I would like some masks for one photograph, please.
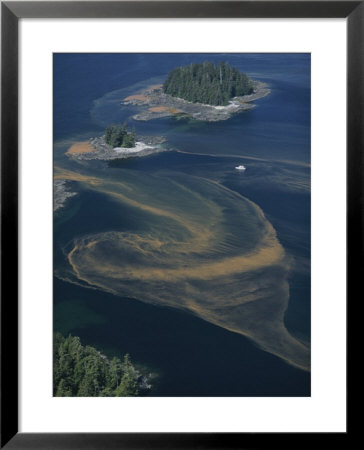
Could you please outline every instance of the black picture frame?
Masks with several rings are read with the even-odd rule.
[[[357,282],[363,272],[362,244],[363,228],[363,178],[364,116],[364,1],[166,1],[133,1],[109,2],[105,1],[39,2],[6,1],[1,3],[1,218],[1,428],[1,448],[16,449],[165,449],[217,448],[221,449],[240,448],[270,448],[279,441],[280,447],[296,448],[298,444],[306,446],[313,437],[316,444],[328,442],[328,435],[324,433],[283,434],[277,433],[86,433],[18,433],[18,425],[18,251],[18,43],[18,23],[21,18],[236,18],[347,18],[347,251],[347,300],[354,298]],[[350,412],[348,408],[348,423],[347,432],[333,434],[337,444],[344,447],[352,433],[349,422]]]

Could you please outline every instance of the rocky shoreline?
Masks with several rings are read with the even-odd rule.
[[[61,208],[65,206],[65,203],[67,199],[77,195],[75,192],[72,192],[68,190],[67,181],[63,179],[59,179],[54,181],[54,197],[53,210],[56,211]]]
[[[133,119],[141,121],[146,121],[159,118],[184,115],[194,118],[196,120],[212,122],[226,120],[236,114],[250,109],[256,106],[251,102],[264,97],[271,92],[267,84],[259,81],[255,81],[254,93],[252,94],[240,97],[235,97],[225,106],[216,106],[190,102],[180,98],[177,98],[163,92],[162,85],[153,86],[138,94],[127,97],[122,101],[122,105],[130,105],[148,108],[134,115]]]
[[[134,157],[141,157],[162,152],[168,150],[160,145],[166,142],[166,138],[162,136],[137,136],[135,147],[130,148],[118,147],[112,147],[105,142],[104,136],[99,137],[91,138],[88,142],[92,148],[92,151],[86,152],[79,154],[74,154],[70,155],[72,158],[80,160],[101,160],[105,161],[109,160],[122,159]]]

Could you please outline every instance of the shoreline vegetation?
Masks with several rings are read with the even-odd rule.
[[[151,388],[150,380],[153,374],[142,374],[131,362],[129,354],[125,354],[122,360],[116,357],[109,359],[103,354],[92,346],[83,346],[79,337],[73,336],[64,337],[59,333],[55,333],[53,344],[53,366],[54,372],[53,395],[57,397],[111,397],[142,396],[147,394]]]
[[[252,102],[268,95],[271,91],[266,83],[250,79],[246,74],[224,63],[215,64],[207,62],[200,64],[193,64],[172,70],[168,75],[164,84],[150,86],[143,91],[127,97],[122,100],[121,105],[130,105],[145,108],[133,116],[134,121],[148,121],[153,119],[177,116],[188,116],[196,120],[212,122],[226,120],[236,114],[250,109],[255,106]]]

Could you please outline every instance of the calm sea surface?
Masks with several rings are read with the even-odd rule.
[[[202,257],[213,262],[215,251],[233,258],[240,247],[247,251],[256,244],[260,225],[250,211],[252,202],[263,211],[265,218],[274,228],[278,242],[284,249],[287,262],[284,271],[264,269],[265,286],[258,286],[269,297],[269,286],[274,286],[278,309],[285,310],[283,328],[292,339],[309,349],[310,342],[310,55],[302,54],[55,54],[54,59],[54,164],[56,170],[78,172],[85,177],[97,179],[103,187],[74,180],[68,185],[76,193],[54,217],[54,330],[80,336],[83,343],[92,345],[110,356],[130,353],[134,363],[155,375],[151,396],[310,396],[310,373],[289,362],[283,350],[270,350],[269,341],[280,340],[272,330],[272,336],[253,329],[252,339],[231,330],[236,329],[227,313],[224,325],[219,326],[206,312],[207,302],[214,302],[215,312],[218,299],[235,297],[249,285],[249,292],[254,295],[253,285],[263,283],[251,276],[241,281],[235,273],[215,287],[202,279],[192,286],[193,307],[179,307],[179,299],[187,298],[186,287],[179,280],[162,287],[154,281],[146,284],[116,284],[107,271],[117,264],[111,243],[115,236],[130,240],[129,248],[121,258],[130,259],[146,273],[152,273],[155,260],[138,261],[133,242],[144,239],[139,245],[144,249],[158,234],[169,241],[165,259],[182,266],[184,252],[175,244],[189,239],[183,226],[191,223],[202,237],[212,230],[222,241]],[[227,61],[249,75],[270,85],[271,94],[255,102],[256,107],[227,121],[208,123],[170,118],[141,122],[133,121],[134,108],[120,105],[122,99],[150,85],[163,82],[168,72],[177,66],[206,60]],[[116,161],[111,164],[96,161],[75,163],[64,154],[72,143],[102,135],[107,124],[126,121],[140,134],[167,136],[170,151],[147,157]],[[91,242],[100,238],[109,242],[110,248],[104,243],[97,262],[97,271],[78,278],[71,270],[67,255],[86,238]],[[214,223],[211,204],[219,206],[226,219],[219,229]],[[135,203],[154,206],[154,211],[168,210],[170,216],[135,207]],[[254,309],[249,314],[249,321],[260,321],[264,312]],[[287,296],[288,308],[277,299],[283,290]],[[239,163],[248,167],[243,174],[234,169]],[[110,191],[117,185],[118,200]],[[171,224],[177,216],[180,228]],[[199,298],[198,291],[206,293],[206,299]],[[194,262],[190,253],[186,266]],[[166,300],[159,306],[158,295]]]

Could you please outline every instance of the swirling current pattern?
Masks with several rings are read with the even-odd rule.
[[[91,286],[156,305],[167,306],[187,311],[211,323],[248,337],[263,349],[304,370],[309,370],[310,360],[309,348],[289,334],[284,325],[284,315],[289,299],[289,287],[287,281],[289,262],[272,226],[258,206],[244,197],[211,180],[173,173],[150,175],[130,170],[119,170],[119,179],[84,175],[70,171],[57,174],[60,178],[78,181],[86,188],[102,193],[118,205],[122,205],[142,219],[140,227],[127,229],[114,229],[76,238],[66,253],[72,275]]]

